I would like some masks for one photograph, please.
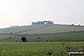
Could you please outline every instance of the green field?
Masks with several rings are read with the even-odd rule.
[[[53,35],[46,35],[32,36],[27,36],[26,39],[27,37],[27,41],[32,42],[56,42],[58,40],[84,40],[84,32],[81,32],[77,33],[66,33]],[[15,41],[20,42],[21,42],[21,37],[17,36],[7,35],[0,35],[0,42],[5,42],[3,41],[8,42],[17,42]],[[40,36],[40,40],[39,38]]]
[[[49,26],[51,27],[47,27],[40,29],[31,31],[23,32],[21,33],[53,33],[64,32],[77,31],[84,31],[84,27],[78,27],[66,26]]]
[[[51,41],[64,40],[83,40],[84,38],[84,32],[82,32],[76,33],[76,32],[73,31],[84,31],[84,27],[83,26],[77,27],[79,26],[64,25],[58,25],[55,24],[51,25],[38,25],[32,26],[34,25],[28,26],[24,26],[12,27],[8,28],[0,29],[0,33],[12,33],[10,32],[14,33],[18,34],[16,33],[25,34],[29,34],[27,33],[32,34],[33,33],[37,34],[44,33],[42,34],[47,33],[57,33],[66,32],[75,32],[72,33],[67,33],[52,35],[47,35],[33,36],[28,36],[26,37],[29,42],[39,42],[37,41],[42,42],[50,41],[51,43]],[[1,41],[12,42],[17,42],[15,41],[21,42],[21,37],[9,35],[0,35],[0,41],[3,42]],[[40,37],[40,40],[37,38]]]
[[[67,51],[67,50],[72,51],[83,51],[84,47],[84,42],[66,42],[68,41],[62,42],[57,41],[59,40],[63,40],[61,41],[68,40],[84,40],[84,32],[73,32],[74,31],[84,31],[84,27],[74,27],[70,26],[56,25],[39,25],[37,26],[30,26],[14,27],[2,29],[0,29],[0,33],[11,33],[9,32],[16,33],[22,33],[20,34],[27,33],[25,34],[30,33],[38,33],[36,34],[41,33],[53,33],[64,32],[68,32],[70,33],[64,33],[52,35],[47,35],[31,36],[26,36],[26,38],[28,42],[22,42],[21,40],[22,36],[4,35],[0,35],[0,56],[50,56],[50,55],[47,53],[52,52],[52,55],[51,56],[68,56]],[[80,56],[84,56],[84,55],[78,55]],[[68,49],[69,47],[70,49],[70,50]],[[70,32],[71,30],[72,32]]]
[[[66,42],[68,43],[64,42],[0,42],[0,56],[49,56],[48,53],[48,52],[52,52],[52,55],[50,56],[68,56],[67,51],[67,47],[66,49],[67,45],[69,47],[70,46],[71,47],[70,51],[82,51],[84,47],[84,42]],[[84,56],[84,55],[78,55],[80,56]]]
[[[35,33],[53,33],[64,32],[77,31],[84,31],[84,27],[82,26],[80,27],[68,25],[58,25],[52,24],[54,25],[39,25],[31,26],[33,25],[29,26],[24,26],[12,27],[1,29],[0,28],[0,33],[11,33],[9,32],[16,33],[32,33],[30,34]]]

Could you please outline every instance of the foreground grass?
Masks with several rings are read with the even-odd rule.
[[[0,56],[49,56],[48,53],[49,52],[53,52],[51,56],[64,56],[62,55],[67,56],[69,56],[67,54],[67,50],[64,48],[67,46],[71,46],[76,49],[73,50],[76,51],[81,51],[83,46],[84,46],[84,42],[0,42]],[[82,54],[81,56],[83,56]],[[80,56],[80,55],[79,54],[79,56]]]

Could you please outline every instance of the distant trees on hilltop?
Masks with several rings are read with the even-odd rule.
[[[40,21],[36,22],[32,22],[32,25],[43,25],[50,24],[54,24],[54,22],[52,21]]]
[[[81,25],[80,24],[76,25],[72,24],[71,26],[73,26],[80,27]]]

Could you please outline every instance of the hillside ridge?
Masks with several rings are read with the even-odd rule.
[[[12,27],[1,29],[0,28],[0,33],[11,33],[9,32],[16,33],[24,33],[22,34],[27,33],[33,34],[34,32],[34,34],[37,33],[51,33],[64,32],[77,31],[84,31],[84,27],[80,26],[81,27],[69,25],[55,24],[51,24],[49,25],[36,25],[24,26]]]

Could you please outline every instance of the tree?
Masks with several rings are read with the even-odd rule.
[[[77,26],[80,27],[80,24]]]
[[[22,42],[26,42],[26,37],[23,37],[21,38]]]
[[[71,25],[74,26],[74,24]]]
[[[40,39],[40,37],[37,38]]]

